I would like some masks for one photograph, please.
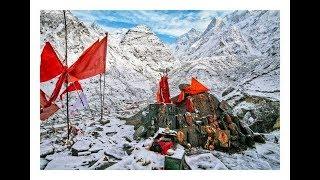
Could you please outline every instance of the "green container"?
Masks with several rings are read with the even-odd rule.
[[[183,163],[184,155],[182,159],[178,159],[173,157],[167,156],[165,157],[164,168],[166,170],[182,170],[183,168]]]

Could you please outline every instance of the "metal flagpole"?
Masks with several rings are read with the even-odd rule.
[[[67,54],[67,29],[66,16],[66,12],[67,11],[63,10],[64,21],[65,37],[65,61],[66,67],[68,67]],[[67,90],[66,97],[67,98],[66,101],[67,119],[67,135],[68,141],[70,136],[69,125],[69,94]],[[66,76],[66,81],[65,83],[67,89],[68,86],[68,73]]]

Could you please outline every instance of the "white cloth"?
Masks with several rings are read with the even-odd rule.
[[[84,93],[82,91],[81,93],[80,91],[79,96],[77,96],[77,98],[76,102],[69,107],[71,111],[72,110],[81,109],[86,109],[88,106],[88,102],[86,97]]]

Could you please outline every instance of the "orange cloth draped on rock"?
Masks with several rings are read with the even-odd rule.
[[[178,97],[178,100],[175,102],[179,103],[183,101],[185,99],[185,95],[186,93],[190,95],[194,95],[209,91],[209,89],[201,83],[194,78],[192,77],[191,83],[190,86],[187,87],[182,90],[181,91]]]

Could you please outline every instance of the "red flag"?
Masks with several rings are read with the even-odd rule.
[[[101,40],[102,41],[97,41],[84,52],[79,58],[71,67],[66,70],[65,69],[62,65],[60,61],[58,62],[61,64],[62,68],[61,72],[59,71],[61,74],[57,82],[54,90],[50,97],[49,101],[45,107],[49,107],[51,103],[55,101],[58,96],[61,89],[63,82],[67,81],[67,75],[68,77],[68,82],[74,82],[79,80],[88,78],[105,72],[106,58],[107,36],[106,37]],[[44,72],[45,77],[48,77],[47,72]],[[53,49],[50,44],[48,45],[53,51]]]
[[[157,102],[170,103],[171,103],[170,96],[168,80],[168,77],[166,76],[162,76],[160,81],[159,84],[159,88],[157,94]]]
[[[157,103],[159,103],[163,102],[163,99],[162,99],[160,86],[158,86],[158,91],[157,89],[156,97]],[[159,84],[160,84],[160,83],[159,82]]]
[[[53,48],[49,42],[46,42],[46,43],[41,54],[40,74],[40,82],[44,82],[49,80],[57,76],[63,72],[64,70],[64,68],[58,57]]]
[[[76,81],[72,83],[61,93],[60,98],[62,100],[63,93],[64,94],[68,92],[79,90],[82,90],[82,88],[79,82],[77,81]]]
[[[190,94],[193,95],[205,92],[207,92],[209,89],[194,78],[192,76],[191,85],[183,90],[185,91],[185,92]]]
[[[99,42],[97,41],[81,55],[77,61],[68,69],[69,74],[73,77],[68,80],[72,82],[74,81],[91,77],[105,72],[106,56],[107,41],[107,37],[105,37]]]
[[[46,96],[44,92],[40,89],[40,107],[42,108],[46,106],[48,102],[46,98]]]
[[[50,103],[48,106],[48,102],[46,98],[46,94],[41,90],[40,91],[40,120],[43,121],[47,119],[56,112],[59,108],[56,104]]]
[[[52,115],[58,110],[59,110],[59,108],[56,104],[52,103],[51,105],[50,103],[50,106],[43,108],[40,109],[40,120],[43,121],[47,119]]]
[[[66,80],[67,74],[66,72],[63,72],[60,76],[57,82],[54,90],[50,97],[50,98],[46,106],[47,108],[50,104],[51,106],[51,103],[55,101],[58,96],[60,91],[63,84]]]
[[[178,94],[178,98],[176,102],[177,103],[179,103],[183,101],[185,97],[185,95],[184,91],[181,91],[179,95]]]

